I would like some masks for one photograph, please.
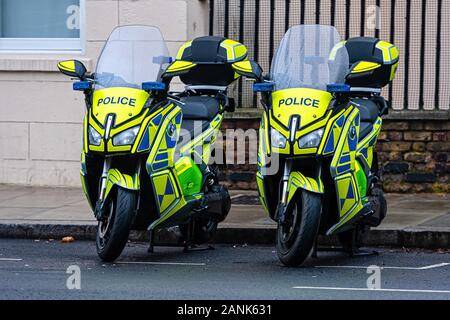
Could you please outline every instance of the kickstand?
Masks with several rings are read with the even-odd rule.
[[[357,245],[357,236],[358,230],[356,229],[355,228],[352,232],[352,239],[351,248],[349,252],[347,253],[349,253],[351,257],[361,257],[378,256],[379,254],[379,252],[375,251],[361,250]]]
[[[316,239],[314,243],[312,255],[313,260],[314,259],[318,259],[318,250],[319,252],[318,245],[318,237],[316,237]]]
[[[312,258],[317,259],[318,257],[318,252],[341,252],[346,253],[350,255],[350,257],[361,257],[378,256],[380,252],[367,250],[362,250],[358,248],[357,241],[357,229],[355,229],[352,233],[352,237],[351,244],[350,248],[343,247],[341,248],[336,248],[332,247],[328,248],[322,248],[318,247],[318,239],[315,241],[312,254]]]
[[[191,219],[188,224],[187,229],[186,239],[184,240],[183,247],[184,247],[183,251],[184,253],[188,253],[190,251],[191,243],[191,239],[194,227],[194,221]]]
[[[154,253],[154,234],[153,230],[150,230],[149,234],[150,240],[149,248],[148,249],[148,253]]]
[[[195,224],[194,220],[191,220],[188,225],[186,238],[184,242],[184,247],[183,251],[184,253],[205,251],[214,250],[216,249],[210,245],[201,245],[201,246],[193,244],[191,241],[192,235],[194,231],[195,225]]]
[[[186,253],[193,252],[210,251],[214,250],[216,249],[212,246],[210,245],[204,245],[200,246],[196,245],[190,245],[187,249],[185,248],[183,252]]]

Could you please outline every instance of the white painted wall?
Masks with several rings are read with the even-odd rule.
[[[86,0],[86,50],[82,56],[67,56],[43,54],[0,54],[0,183],[57,186],[80,186],[79,167],[82,133],[82,121],[85,110],[83,94],[71,91],[71,80],[58,73],[56,67],[57,61],[69,58],[82,60],[91,71],[95,66],[95,62],[104,43],[113,28],[118,25],[135,24],[155,25],[161,28],[173,57],[182,43],[195,37],[207,34],[208,16],[208,1],[202,0]]]

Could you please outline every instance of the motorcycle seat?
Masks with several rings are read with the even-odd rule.
[[[360,140],[365,138],[366,137],[372,132],[373,128],[373,123],[367,122],[361,122],[360,127],[360,135],[359,133]]]
[[[191,120],[212,121],[216,117],[220,110],[220,104],[215,98],[206,96],[191,96],[189,97],[183,97],[179,106],[182,110],[183,114],[183,120]]]
[[[360,128],[360,140],[366,137],[372,132],[374,124],[380,115],[380,110],[378,104],[372,100],[359,98],[352,99],[352,101],[356,105],[360,112],[361,121]]]
[[[360,112],[361,122],[364,122],[375,123],[378,118],[380,115],[380,110],[377,103],[371,100],[358,98],[359,99],[352,99],[352,100],[356,105]]]

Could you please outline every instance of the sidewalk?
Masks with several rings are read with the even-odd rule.
[[[59,188],[35,188],[6,185],[0,185],[0,237],[57,239],[70,235],[79,240],[86,239],[93,239],[95,235],[96,222],[93,216],[81,189]],[[388,216],[380,227],[371,231],[367,241],[367,245],[382,246],[430,248],[450,248],[450,195],[423,194],[403,195],[392,194],[387,196],[388,206]],[[220,229],[216,239],[217,242],[237,244],[273,244],[275,237],[276,225],[266,216],[261,206],[259,206],[255,192],[243,191],[232,191],[233,204],[232,209],[226,221],[220,225]],[[146,236],[142,234],[133,234],[131,238],[142,239]]]

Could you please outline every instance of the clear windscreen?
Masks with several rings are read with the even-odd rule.
[[[275,83],[276,90],[280,90],[292,88],[311,88],[326,91],[328,84],[343,84],[349,68],[349,58],[348,53],[337,30],[333,26],[315,25],[298,25],[289,29],[283,38],[273,60],[271,68],[271,78]]]
[[[114,87],[124,87],[140,89],[143,82],[149,82],[160,81],[163,72],[170,62],[170,58],[168,49],[160,31],[157,27],[147,26],[124,26],[115,28],[108,39],[99,58],[95,74],[95,90]]]

